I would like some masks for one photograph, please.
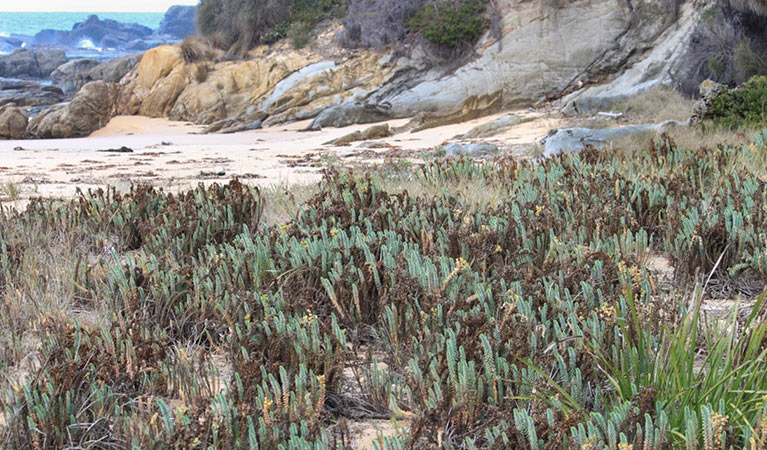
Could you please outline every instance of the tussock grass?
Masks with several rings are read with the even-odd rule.
[[[659,123],[668,120],[687,121],[692,114],[693,101],[684,97],[678,90],[670,88],[656,88],[630,97],[617,103],[610,108],[613,111],[623,113],[628,120],[633,123]]]

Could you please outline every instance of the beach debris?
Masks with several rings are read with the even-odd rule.
[[[135,151],[129,147],[123,146],[119,148],[109,149],[99,150],[99,152],[110,153],[132,153]]]

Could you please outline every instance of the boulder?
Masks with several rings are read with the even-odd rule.
[[[101,80],[110,83],[118,83],[132,70],[136,67],[141,59],[142,55],[130,55],[123,57],[113,59],[102,63],[92,68],[87,75],[92,81]]]
[[[71,102],[63,106],[50,109],[33,118],[29,123],[28,132],[34,138],[63,138],[84,137],[106,125],[110,119],[117,114],[117,100],[119,96],[120,86],[102,81],[95,81],[85,85]]]
[[[33,107],[54,105],[64,100],[64,92],[59,88],[55,86],[47,86],[31,81],[7,80],[0,79],[0,106],[12,104],[16,106],[25,107]]]
[[[196,6],[185,6],[177,5],[171,6],[165,14],[155,34],[172,36],[179,39],[182,39],[188,36],[197,34],[196,25]]]
[[[353,103],[346,103],[328,108],[319,114],[308,127],[309,130],[319,130],[324,127],[342,127],[354,124],[360,124],[384,121],[392,118],[389,110],[391,105],[385,104],[368,104],[355,102]]]
[[[25,135],[28,123],[28,118],[21,108],[14,107],[5,107],[0,110],[0,138],[7,139],[21,139],[25,137]]]
[[[388,137],[392,135],[392,132],[388,124],[378,124],[361,131],[357,131],[325,143],[324,145],[333,145],[338,146],[351,144],[352,142],[365,141]]]
[[[688,123],[670,120],[657,124],[651,124],[633,125],[619,128],[609,129],[565,128],[554,130],[540,142],[544,147],[543,157],[548,157],[563,153],[574,153],[579,152],[590,146],[601,149],[609,146],[621,140],[649,138],[675,127],[688,125]]]
[[[442,148],[445,152],[446,156],[454,156],[459,154],[472,156],[497,153],[499,149],[495,144],[484,142],[474,142],[470,143],[449,143]]]
[[[65,93],[75,93],[88,82],[93,80],[89,74],[90,71],[101,64],[101,62],[93,59],[77,59],[68,62],[60,66],[50,74],[50,78],[59,85]]]
[[[17,77],[46,78],[58,67],[67,62],[68,58],[63,50],[51,49],[39,49],[35,50],[23,49],[19,49],[8,55],[0,56],[0,77],[12,78]]]

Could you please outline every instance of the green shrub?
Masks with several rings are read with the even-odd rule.
[[[308,22],[299,21],[293,23],[288,30],[287,35],[291,40],[294,48],[302,48],[306,46],[310,39],[313,26]]]
[[[728,127],[735,127],[747,124],[767,124],[767,76],[756,76],[738,88],[732,89],[724,87],[709,100],[709,110],[707,115],[716,123]]]
[[[436,44],[448,47],[455,47],[460,44],[472,42],[480,36],[488,26],[488,22],[483,15],[486,9],[487,0],[432,0],[424,6],[407,21],[408,28],[419,33],[428,40]]]
[[[347,4],[345,0],[201,0],[197,13],[197,24],[201,34],[215,42],[219,46],[233,53],[243,53],[261,43],[271,43],[289,34],[293,26],[298,41],[293,40],[297,47],[304,45],[308,40],[311,28],[319,22],[330,17],[339,17],[345,14]]]

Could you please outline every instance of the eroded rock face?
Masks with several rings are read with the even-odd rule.
[[[85,85],[71,102],[63,106],[49,109],[45,111],[31,120],[27,130],[30,136],[37,138],[63,138],[84,137],[106,125],[110,119],[116,115],[120,89],[118,85],[113,84],[102,81],[95,81]]]
[[[427,67],[417,53],[407,57],[367,50],[347,51],[336,46],[333,29],[315,39],[307,49],[295,50],[288,43],[254,49],[245,61],[185,61],[179,46],[169,45],[149,49],[131,71],[132,59],[115,63],[113,76],[101,65],[88,72],[102,71],[98,78],[120,84],[119,97],[99,106],[97,117],[106,117],[105,110],[195,122],[224,130],[237,129],[257,123],[270,126],[284,122],[314,118],[311,129],[417,116],[407,129],[421,129],[465,121],[517,105],[553,99],[593,83],[613,80],[603,94],[618,95],[639,85],[648,86],[670,73],[665,60],[679,54],[672,42],[683,40],[689,29],[671,25],[683,19],[685,25],[691,20],[689,11],[680,15],[671,5],[628,4],[618,0],[576,0],[559,4],[497,0],[503,21],[499,41],[488,35],[477,44],[475,57],[459,67]],[[53,118],[68,114],[59,109],[34,122],[36,135],[53,133]],[[68,126],[67,130],[81,135],[90,127]]]
[[[5,139],[21,139],[25,137],[25,135],[28,123],[28,118],[21,108],[14,107],[5,107],[0,109],[0,138]]]
[[[30,50],[28,49],[19,49],[8,55],[0,56],[0,77],[12,78],[19,77],[46,78],[58,67],[67,62],[68,58],[63,50],[49,49]]]
[[[147,52],[126,83],[126,113],[156,117],[166,117],[208,125],[225,119],[236,119],[248,123],[268,115],[265,125],[315,117],[329,107],[364,97],[386,81],[393,73],[392,67],[380,64],[380,55],[374,52],[362,52],[352,55],[340,51],[329,60],[307,49],[295,50],[284,47],[277,51],[263,48],[255,50],[247,61],[203,62],[185,62],[178,46],[162,46]]]
[[[417,115],[406,125],[399,131],[409,131],[416,132],[424,130],[468,121],[499,112],[502,108],[503,104],[503,91],[500,90],[493,93],[485,95],[473,95],[465,99],[456,107],[445,110],[447,111],[427,112],[422,112]]]

